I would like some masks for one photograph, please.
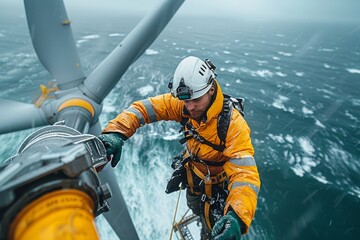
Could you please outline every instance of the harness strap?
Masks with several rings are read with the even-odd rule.
[[[221,152],[222,152],[226,149],[225,144],[219,145],[217,145],[207,140],[199,134],[189,121],[187,120],[190,120],[186,118],[187,122],[185,122],[184,118],[181,122],[181,123],[183,126],[182,130],[179,131],[184,131],[184,138],[180,139],[179,141],[182,145],[190,139],[193,138],[197,141],[203,144],[205,144],[211,147],[215,150]],[[185,131],[185,126],[188,129],[186,130]]]
[[[190,186],[190,191],[193,193],[195,193],[194,188],[194,184],[191,171],[189,168],[189,162],[187,162],[184,166],[186,170],[187,180],[189,188]]]
[[[210,219],[210,203],[209,201],[205,201],[204,204],[204,212],[206,223],[211,232],[212,230]],[[205,181],[205,195],[209,197],[213,196],[212,195],[212,184],[210,179],[206,180]]]
[[[179,141],[181,145],[188,141],[190,139],[194,137],[192,136],[188,136],[186,137],[185,137],[179,140]]]
[[[225,171],[222,171],[222,172],[214,176],[209,178],[210,183],[215,185],[216,184],[220,183],[226,180],[226,175]],[[201,179],[205,182],[206,181],[206,177],[194,164],[190,164],[190,167],[193,172]],[[211,196],[210,194],[209,196]]]
[[[218,184],[226,180],[226,174],[224,170],[220,173],[212,177],[206,177],[195,165],[188,161],[185,165],[187,176],[188,184],[191,192],[197,195],[200,195],[201,193],[195,191],[194,188],[194,183],[192,175],[192,172],[196,174],[196,176],[200,178],[203,182],[205,185],[205,192],[201,197],[201,201],[205,202],[204,203],[204,214],[206,222],[207,225],[210,230],[212,230],[210,219],[210,207],[215,201],[212,197],[212,185]]]

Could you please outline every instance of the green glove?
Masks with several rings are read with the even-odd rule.
[[[111,163],[111,167],[115,167],[120,160],[122,151],[122,147],[124,143],[124,142],[127,138],[123,135],[119,133],[113,132],[109,133],[105,133],[101,134],[98,138],[101,140],[105,147],[107,152],[107,156],[111,156],[112,154]]]
[[[218,220],[215,224],[212,231],[212,237],[216,240],[226,239],[226,240],[230,239],[239,240],[241,239],[241,226],[244,225],[240,219],[234,211],[230,210],[227,214]]]

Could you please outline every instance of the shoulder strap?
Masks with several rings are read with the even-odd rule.
[[[218,145],[214,144],[207,140],[199,134],[198,133],[196,130],[192,125],[187,117],[183,117],[180,122],[182,126],[179,132],[184,132],[184,137],[178,141],[182,144],[183,144],[190,139],[193,138],[197,141],[207,145],[213,148],[213,149],[221,152],[224,151],[225,147],[225,145]],[[184,111],[186,111],[185,105],[184,107]]]
[[[223,94],[224,98],[224,102],[229,101],[231,101],[234,108],[239,111],[239,112],[244,118],[245,113],[245,109],[244,105],[245,99],[241,97],[235,98],[227,94]]]
[[[232,112],[233,106],[231,101],[229,101],[229,99],[224,96],[224,99],[223,108],[221,112],[218,117],[217,128],[217,132],[221,142],[222,143],[220,144],[225,143],[226,138],[228,129],[229,128]]]
[[[226,141],[226,138],[231,119],[233,107],[234,108],[243,116],[244,116],[244,98],[234,98],[229,95],[225,94],[223,94],[224,98],[223,108],[220,114],[219,113],[217,129],[218,135],[222,143]]]
[[[218,117],[217,130],[218,136],[220,140],[220,145],[213,144],[198,134],[194,127],[189,123],[189,118],[183,117],[180,122],[182,126],[180,132],[184,130],[184,138],[180,139],[180,143],[183,144],[188,140],[192,138],[202,143],[206,144],[216,150],[222,152],[225,148],[225,143],[227,134],[231,119],[233,107],[244,117],[244,98],[234,98],[227,94],[223,94],[224,98],[224,101],[222,110]],[[183,111],[186,111],[185,105]]]

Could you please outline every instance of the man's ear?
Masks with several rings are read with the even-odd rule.
[[[209,94],[210,92],[211,96],[213,96],[215,92],[215,87],[213,83],[210,89],[209,90]]]

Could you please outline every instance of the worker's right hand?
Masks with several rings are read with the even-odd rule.
[[[123,135],[119,133],[115,132],[111,132],[109,133],[105,133],[101,134],[98,138],[101,140],[105,147],[107,153],[108,159],[110,158],[112,168],[113,167],[115,167],[120,160],[122,151],[122,149],[124,142],[127,138]]]

